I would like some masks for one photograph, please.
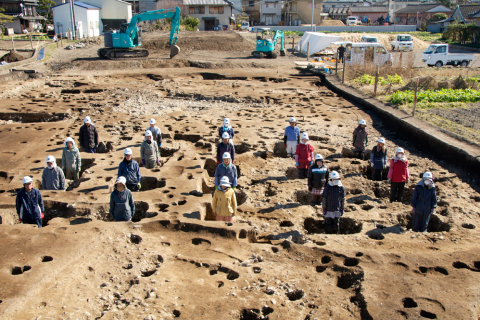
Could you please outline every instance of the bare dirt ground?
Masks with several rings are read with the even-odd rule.
[[[157,49],[164,35],[145,36],[144,43],[153,51],[147,60],[112,61],[95,58],[99,46],[70,51],[58,50],[48,62],[29,65],[45,73],[46,78],[0,84],[0,142],[3,149],[0,169],[0,319],[414,319],[480,319],[480,254],[478,250],[480,215],[479,183],[461,168],[451,166],[425,152],[413,141],[406,141],[378,118],[321,86],[317,77],[298,74],[291,55],[274,60],[255,60],[248,55],[252,45],[233,33],[180,33],[181,39],[196,38],[173,60],[167,59],[169,50]],[[20,224],[13,204],[23,176],[30,175],[38,188],[47,154],[59,159],[66,136],[76,137],[84,115],[90,115],[109,151],[95,154],[82,153],[82,176],[80,186],[63,192],[41,190],[46,206],[44,229]],[[295,116],[302,131],[308,131],[316,153],[322,153],[330,169],[339,170],[348,193],[347,206],[339,235],[325,235],[321,208],[311,207],[306,181],[297,179],[293,161],[284,157],[282,135],[290,117]],[[125,147],[133,148],[136,160],[149,118],[155,118],[163,134],[161,166],[155,169],[141,168],[143,190],[134,194],[137,209],[132,223],[109,222],[108,200]],[[388,203],[389,182],[371,182],[369,162],[351,158],[351,134],[360,119],[367,119],[371,148],[378,137],[386,137],[389,158],[397,146],[404,147],[411,164],[411,177],[403,203]],[[240,175],[237,196],[239,207],[234,225],[212,221],[211,205],[218,128],[224,117],[229,117],[235,130],[236,164]],[[433,171],[440,201],[426,234],[411,233],[410,196],[423,171]],[[220,50],[222,36],[236,51]]]

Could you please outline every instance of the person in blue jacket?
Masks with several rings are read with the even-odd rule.
[[[385,144],[385,138],[379,138],[377,146],[373,147],[370,157],[370,160],[372,168],[372,180],[377,181],[382,181],[382,171],[386,168],[387,160],[387,150]]]
[[[220,185],[220,181],[222,177],[227,176],[229,180],[231,183],[232,189],[236,190],[237,184],[237,170],[236,166],[232,163],[230,154],[226,151],[223,155],[223,159],[222,163],[217,166],[215,173],[215,187],[218,187]]]
[[[225,131],[222,136],[222,142],[220,142],[217,146],[217,155],[216,157],[217,161],[217,165],[220,165],[222,161],[222,157],[225,152],[227,152],[230,154],[232,163],[234,163],[235,159],[235,148],[233,144],[229,142],[229,138],[230,138],[229,134]]]
[[[223,126],[219,128],[219,135],[220,139],[223,139],[223,133],[228,133],[230,138],[229,138],[231,143],[232,141],[235,133],[233,128],[231,126],[229,118],[225,118],[223,122]]]
[[[431,214],[434,212],[437,206],[437,202],[436,189],[433,180],[433,176],[431,172],[425,172],[421,181],[419,181],[415,187],[411,202],[413,217],[412,231],[417,232],[426,232]]]
[[[300,130],[296,125],[296,120],[293,116],[289,121],[290,125],[286,127],[284,134],[284,147],[286,148],[287,156],[288,157],[294,158],[296,151],[297,146],[300,142]]]
[[[141,177],[140,168],[138,164],[132,157],[133,151],[129,148],[124,149],[124,160],[120,164],[118,169],[118,173],[117,177],[122,177],[122,176],[126,178],[126,187],[131,191],[139,191],[141,188]]]
[[[135,212],[135,205],[131,191],[126,188],[126,181],[125,177],[121,176],[116,180],[115,189],[111,194],[110,201],[110,208],[109,213],[111,214],[115,221],[131,221],[132,218]]]
[[[20,222],[26,224],[36,224],[40,229],[42,226],[42,220],[44,217],[44,205],[43,201],[42,196],[39,190],[33,187],[33,181],[31,177],[25,176],[22,181],[24,186],[17,194],[16,201],[16,210],[19,217]]]

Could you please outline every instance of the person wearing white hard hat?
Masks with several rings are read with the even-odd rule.
[[[235,132],[231,125],[230,120],[229,118],[224,118],[223,124],[219,129],[219,135],[220,139],[224,140],[223,135],[224,133],[228,133],[229,135],[230,142],[232,142]]]
[[[309,139],[308,135],[305,131],[301,136],[301,143],[297,146],[295,154],[295,158],[296,166],[298,170],[299,179],[306,179],[308,174],[308,170],[313,163],[314,157],[314,147],[309,143]]]
[[[237,186],[237,170],[236,166],[232,163],[231,155],[227,152],[226,151],[223,155],[222,159],[222,163],[218,165],[215,171],[214,178],[215,176],[215,187],[219,186],[221,178],[225,176],[228,177],[228,178],[232,185],[232,188],[235,190]]]
[[[91,119],[88,115],[84,119],[84,125],[80,127],[79,135],[79,139],[80,147],[83,148],[83,151],[89,153],[96,153],[96,148],[99,141],[98,134],[96,126],[92,124]]]
[[[42,190],[58,190],[65,191],[66,187],[65,177],[63,171],[57,166],[55,157],[49,155],[46,160],[48,166],[43,170],[42,179]]]
[[[152,118],[149,122],[149,126],[147,129],[147,131],[151,131],[152,133],[152,139],[157,142],[158,147],[160,148],[162,143],[162,136],[160,128],[159,128],[154,124],[156,124],[156,120]]]
[[[437,206],[437,200],[436,189],[435,185],[433,181],[433,176],[431,172],[425,172],[422,179],[418,182],[414,189],[413,195],[411,201],[412,210],[413,216],[412,231],[417,232],[426,232],[431,214],[434,213]]]
[[[388,175],[388,179],[391,184],[391,189],[390,202],[401,202],[403,197],[405,188],[405,184],[409,182],[409,170],[408,166],[409,162],[406,156],[403,148],[397,148],[395,155],[390,161],[390,166]]]
[[[126,188],[126,181],[125,177],[121,176],[117,178],[115,185],[115,190],[111,193],[110,202],[110,208],[109,213],[111,214],[115,221],[131,221],[133,216],[135,212],[135,205],[133,197],[131,191]]]
[[[370,155],[370,159],[372,170],[373,170],[372,175],[372,180],[377,181],[382,181],[382,171],[386,168],[387,158],[387,150],[385,144],[385,139],[379,138],[377,146],[373,147]]]
[[[323,199],[322,206],[323,212],[325,219],[325,230],[327,234],[331,233],[338,234],[340,231],[339,222],[340,224],[340,217],[344,214],[346,193],[345,188],[341,182],[339,173],[336,171],[332,171],[330,174],[331,181],[325,186],[323,194]]]
[[[358,127],[353,131],[353,145],[355,149],[354,153],[354,157],[363,160],[366,147],[368,143],[368,132],[366,127],[367,125],[366,121],[362,119],[359,123]]]
[[[119,165],[117,177],[126,177],[126,187],[131,191],[139,191],[141,188],[141,176],[139,164],[132,158],[133,153],[131,148],[126,148],[124,151],[124,157],[123,161]]]
[[[216,157],[217,161],[217,165],[221,164],[223,156],[225,152],[229,153],[233,164],[235,160],[235,149],[233,144],[229,142],[230,137],[228,133],[224,132],[222,136],[222,142],[220,142],[217,146],[217,153]]]
[[[292,116],[289,121],[290,125],[285,128],[284,137],[284,147],[286,148],[287,156],[292,158],[295,156],[296,148],[300,141],[300,130],[296,125],[296,119]]]
[[[75,145],[75,141],[69,136],[65,141],[64,146],[62,153],[62,169],[64,170],[65,178],[66,179],[74,180],[75,181],[79,180],[79,174],[81,170],[81,157],[80,153],[78,149]]]
[[[312,196],[312,206],[320,205],[322,201],[322,196],[324,188],[329,178],[329,171],[327,167],[324,163],[323,157],[320,153],[315,156],[315,163],[309,168],[308,173],[308,189]]]
[[[216,188],[212,202],[212,209],[214,212],[217,221],[233,222],[233,219],[235,215],[237,206],[235,191],[231,187],[230,182],[228,177],[225,176],[220,179],[218,188]]]
[[[29,224],[36,224],[40,229],[42,226],[44,215],[44,205],[43,201],[42,196],[39,190],[33,187],[33,181],[31,177],[25,176],[22,181],[24,187],[17,192],[16,201],[16,211],[19,217],[20,223]]]
[[[145,136],[146,140],[142,142],[141,147],[141,158],[142,164],[145,168],[149,169],[153,169],[157,165],[159,165],[160,152],[156,141],[153,140],[153,136],[151,131],[146,131]]]

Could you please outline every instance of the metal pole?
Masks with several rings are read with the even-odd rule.
[[[15,51],[14,40],[13,41],[13,37],[12,35],[11,39],[13,51]]]
[[[311,29],[312,33],[314,30],[314,26],[313,28],[314,24],[313,20],[314,18],[314,13],[315,5],[314,0],[312,0],[312,10],[311,23],[311,27],[312,31]]]
[[[71,24],[71,28],[69,29],[73,31],[75,30],[74,27],[74,18],[73,9],[74,3],[73,5],[73,0],[69,0],[70,14]]]
[[[33,51],[33,44],[32,40],[32,36],[30,33],[30,38],[31,48]]]
[[[56,42],[57,45],[57,49],[59,47],[58,34],[57,37],[57,42],[56,40],[57,44]]]
[[[307,42],[307,61],[309,61],[310,57],[309,46],[309,42]]]
[[[295,46],[295,39],[296,38],[292,37],[292,54],[294,54]]]
[[[374,92],[374,96],[377,96],[378,79],[379,77],[379,65],[377,65],[376,68],[375,79]]]
[[[414,99],[413,103],[413,107],[412,116],[415,116],[416,107],[417,101],[417,97],[419,81],[419,78],[417,78],[415,82]]]

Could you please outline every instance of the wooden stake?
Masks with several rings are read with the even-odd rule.
[[[403,51],[400,51],[400,67],[403,67]]]
[[[342,84],[344,84],[345,78],[345,71],[346,67],[345,56],[344,56],[343,60],[343,64],[342,79]]]
[[[14,38],[12,35],[11,39],[13,51],[15,51],[14,41],[13,37]]]
[[[377,65],[376,68],[375,79],[374,92],[374,96],[377,96],[378,78],[379,80],[379,65]]]
[[[309,45],[309,41],[307,44],[307,60],[308,62],[310,58]]]
[[[30,33],[30,38],[31,48],[33,51],[33,44],[32,40],[32,36]]]
[[[335,73],[337,76],[338,72],[338,56],[335,63]]]
[[[57,49],[59,47],[59,43],[58,38],[59,40],[58,35],[56,35],[57,39],[56,43],[57,45]]]
[[[413,107],[412,116],[415,116],[416,107],[417,101],[417,97],[419,82],[419,78],[416,78],[415,84],[414,95]]]
[[[294,54],[295,46],[295,39],[296,38],[292,37],[292,54]]]
[[[301,55],[302,51],[302,40],[300,40],[299,45],[299,52]]]

